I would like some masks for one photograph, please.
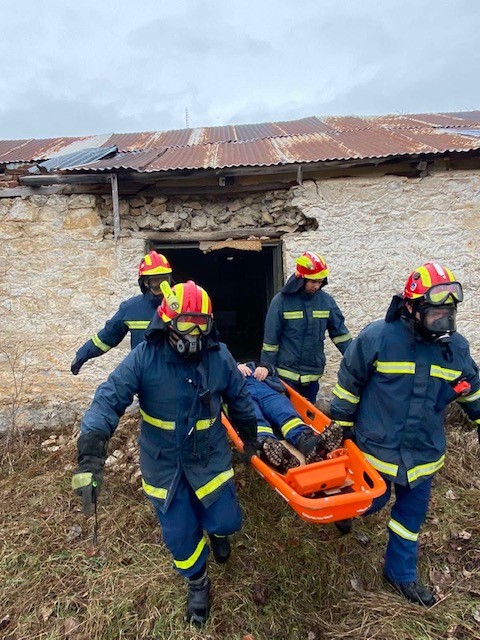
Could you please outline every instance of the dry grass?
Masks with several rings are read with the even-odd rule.
[[[386,512],[355,522],[355,530],[365,533],[371,540],[365,548],[353,535],[341,537],[334,527],[304,524],[254,472],[237,462],[237,484],[245,514],[244,529],[234,538],[234,553],[227,566],[209,565],[214,586],[212,616],[203,631],[184,624],[185,584],[172,568],[153,513],[136,484],[128,482],[126,471],[106,471],[107,488],[99,506],[100,532],[99,549],[92,549],[92,519],[85,520],[69,487],[75,453],[74,440],[69,437],[61,448],[53,452],[39,446],[46,434],[31,434],[14,460],[1,471],[0,637],[12,640],[168,639],[251,640],[325,640],[329,639],[424,640],[443,638],[480,639],[480,585],[479,516],[480,480],[476,436],[454,414],[447,466],[435,480],[431,513],[422,534],[421,567],[424,580],[432,580],[443,599],[429,611],[406,603],[382,583],[382,556],[386,541]],[[115,436],[117,446],[125,446],[136,426],[125,421]]]

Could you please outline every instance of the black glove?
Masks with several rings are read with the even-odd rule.
[[[353,440],[351,441],[355,442],[355,431],[353,426],[343,426],[343,440],[348,439]]]
[[[75,472],[72,478],[72,487],[76,494],[82,497],[82,507],[83,513],[87,516],[91,515],[96,499],[100,492],[103,480],[103,467],[106,457],[106,447],[108,439],[105,434],[97,432],[93,432],[80,435],[77,445],[78,449],[78,468]]]
[[[480,425],[477,429],[478,441],[480,445]]]
[[[70,369],[71,369],[71,373],[74,375],[78,375],[78,374],[80,370],[83,365],[87,360],[88,359],[75,357],[76,358],[72,361]]]
[[[252,441],[248,441],[244,443],[244,447],[243,458],[245,462],[250,462],[253,455],[259,456],[262,449],[261,443],[257,440]]]

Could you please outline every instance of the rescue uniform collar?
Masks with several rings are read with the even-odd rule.
[[[312,294],[305,293],[304,286],[307,280],[304,278],[300,278],[292,274],[282,288],[281,291],[284,294],[304,294],[307,299],[311,299],[315,295],[321,291],[327,282],[316,292]]]

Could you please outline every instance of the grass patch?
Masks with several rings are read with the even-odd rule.
[[[421,573],[424,580],[435,585],[442,601],[428,611],[410,604],[391,592],[382,582],[382,560],[387,538],[388,508],[372,517],[357,520],[353,526],[371,539],[364,547],[353,534],[342,537],[332,525],[313,525],[302,522],[253,470],[236,462],[236,479],[244,516],[244,529],[233,538],[234,553],[226,567],[209,562],[214,591],[211,618],[201,631],[184,623],[186,589],[183,580],[174,572],[153,511],[142,494],[138,477],[132,479],[135,421],[124,419],[110,448],[129,452],[119,465],[106,469],[106,487],[99,506],[100,539],[98,549],[92,549],[93,518],[85,519],[69,486],[75,458],[75,438],[66,433],[58,435],[59,447],[40,444],[49,436],[34,432],[26,437],[22,448],[0,470],[0,495],[2,518],[0,529],[0,638],[15,640],[119,640],[191,640],[321,640],[343,638],[387,640],[480,639],[480,557],[478,509],[480,490],[476,436],[456,414],[450,418],[447,465],[435,479],[429,516],[421,535]]]

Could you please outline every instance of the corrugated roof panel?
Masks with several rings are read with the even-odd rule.
[[[322,120],[326,126],[330,127],[330,131],[346,131],[370,128],[373,126],[379,126],[375,122],[376,118],[361,117],[353,116],[329,116],[322,118]]]
[[[409,118],[418,121],[420,124],[425,125],[432,127],[456,127],[461,126],[465,123],[462,118],[454,116],[449,116],[445,114],[409,114]]]
[[[338,141],[351,150],[350,158],[370,158],[409,154],[428,153],[430,148],[419,140],[416,141],[406,135],[404,130],[375,130],[371,130],[352,131],[348,131],[332,134],[332,138]]]
[[[182,129],[180,130],[175,130],[163,132],[158,132],[158,136],[155,142],[155,146],[167,147],[171,147],[182,146],[187,145],[194,129]]]
[[[284,135],[291,136],[295,136],[319,133],[328,133],[333,129],[319,117],[314,116],[312,117],[304,118],[299,120],[274,123],[277,125]]]
[[[446,133],[433,129],[431,130],[412,130],[408,132],[404,132],[406,136],[416,142],[429,146],[430,150],[429,153],[438,153],[475,150],[480,148],[480,140],[473,137],[468,137],[463,135]]]
[[[139,132],[141,133],[117,134],[113,134],[104,142],[103,146],[116,146],[120,153],[127,151],[137,151],[146,148],[150,141],[157,136],[157,132]]]
[[[201,143],[227,142],[236,140],[236,135],[235,128],[231,126],[219,126],[217,127],[207,127],[203,128],[203,133],[201,139]]]
[[[449,112],[442,115],[452,116],[459,119],[464,121],[466,126],[472,126],[473,123],[480,125],[480,111],[476,111],[466,112]],[[457,124],[452,126],[458,126]]]
[[[63,147],[77,140],[84,139],[79,137],[73,138],[60,137],[62,138],[42,139],[32,139],[26,140],[4,152],[0,157],[0,163],[17,162],[26,162],[46,160],[59,151]]]
[[[324,133],[307,136],[293,136],[286,138],[276,139],[275,142],[278,147],[283,152],[284,156],[290,158],[290,162],[316,162],[330,160],[337,160],[356,157],[355,152],[350,149],[335,137]]]
[[[101,148],[84,149],[78,150],[72,153],[68,153],[64,155],[59,155],[57,154],[52,158],[37,165],[48,171],[59,170],[89,164],[106,156],[114,153],[117,151],[117,147],[99,147]],[[29,171],[33,172],[32,169],[38,170],[36,166]]]
[[[127,152],[120,153],[113,157],[82,165],[78,165],[74,167],[70,167],[66,170],[104,171],[119,170],[119,169],[132,170],[142,172],[150,163],[160,156],[166,150],[157,149],[153,149],[149,151]]]
[[[215,153],[218,143],[207,145],[198,145],[190,147],[174,147],[167,149],[163,155],[151,161],[145,170],[146,172],[172,170],[175,169],[199,169],[212,167],[211,163]]]
[[[260,123],[258,124],[236,125],[234,127],[236,134],[236,140],[240,142],[258,139],[264,139],[284,134],[283,130],[274,123]]]
[[[227,143],[219,144],[215,160],[215,164],[216,168],[228,167],[251,166],[261,166],[281,164],[285,163],[287,160],[275,147],[272,139],[267,139],[263,140],[254,140],[243,142]]]

